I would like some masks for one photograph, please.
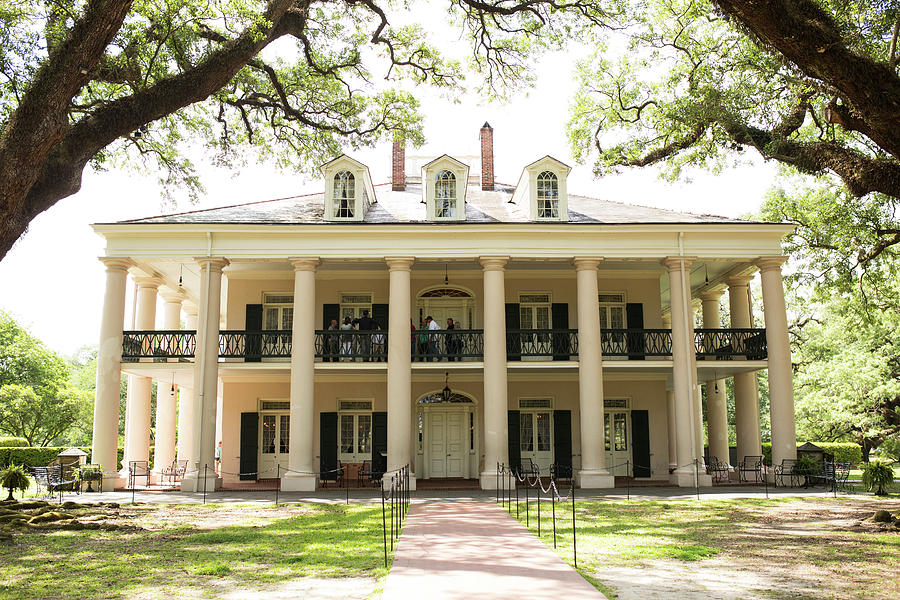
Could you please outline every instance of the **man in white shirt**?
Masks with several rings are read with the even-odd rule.
[[[428,336],[428,340],[426,354],[431,356],[425,360],[432,361],[439,361],[437,343],[437,335],[432,334]],[[427,329],[433,331],[442,329],[437,322],[430,316],[426,316],[425,323]]]

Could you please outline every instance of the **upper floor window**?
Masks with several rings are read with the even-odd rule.
[[[344,170],[335,174],[333,182],[333,209],[335,218],[353,218],[355,213],[356,195],[355,177],[351,172]]]
[[[263,293],[263,311],[264,317],[263,328],[266,330],[291,330],[293,318],[293,295],[286,293]]]
[[[436,174],[435,183],[435,200],[434,204],[435,218],[455,218],[457,202],[456,177],[453,173],[447,170],[443,170]]]
[[[598,295],[600,314],[600,323],[602,329],[626,329],[625,308],[625,297],[624,293],[602,292]]]
[[[558,218],[559,212],[559,183],[556,174],[550,171],[542,171],[537,178],[537,198],[538,218]]]

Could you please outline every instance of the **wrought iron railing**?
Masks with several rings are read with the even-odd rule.
[[[165,361],[169,359],[186,359],[194,357],[196,346],[196,331],[190,330],[159,330],[155,331],[123,331],[123,347],[122,360],[126,362],[134,362],[144,358],[151,358],[158,361]]]
[[[747,329],[695,329],[695,346],[698,357],[711,357],[721,360],[729,360],[741,355],[749,360],[762,360],[767,358],[766,330],[759,328]]]
[[[413,360],[477,360],[483,357],[484,330],[417,330],[410,333],[410,350]],[[196,350],[196,330],[158,330],[154,331],[123,331],[122,360],[129,363],[149,358],[158,361],[192,359]],[[387,361],[387,331],[352,331],[316,330],[314,338],[315,356],[325,361]],[[696,329],[694,342],[697,357],[729,360],[740,357],[750,360],[763,360],[768,358],[765,329]],[[519,360],[524,357],[542,357],[554,360],[571,360],[578,355],[578,332],[574,329],[553,329],[549,330],[506,330],[507,357],[511,360]],[[239,330],[222,330],[219,335],[219,358],[242,359],[249,362],[270,358],[289,358],[291,354],[292,331],[287,330],[248,331]],[[672,337],[669,329],[604,329],[601,333],[602,353],[606,356],[624,356],[634,359],[649,357],[667,357],[672,355]]]
[[[377,330],[371,331],[343,330],[316,330],[315,335],[315,356],[326,362],[353,361],[360,360],[367,362],[387,362],[387,344],[388,336],[386,331]]]
[[[432,361],[437,360],[460,361],[466,359],[483,359],[483,330],[469,330],[455,329],[453,330],[417,330],[411,332],[410,341],[412,359],[419,361]]]

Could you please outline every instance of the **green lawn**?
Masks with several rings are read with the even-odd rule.
[[[356,576],[381,580],[385,575],[380,506],[308,505],[265,507],[254,505],[203,505],[177,506],[123,506],[113,522],[123,528],[116,530],[67,531],[63,530],[5,529],[13,538],[0,536],[0,598],[9,599],[59,598],[204,597],[217,588],[262,590],[281,581],[309,576],[329,578]]]
[[[673,573],[690,572],[700,591],[708,589],[703,577],[718,574],[740,586],[740,572],[760,588],[748,587],[744,596],[807,598],[891,598],[900,585],[900,529],[885,529],[861,520],[883,506],[900,515],[900,501],[855,497],[805,499],[601,502],[576,502],[578,571],[609,597],[615,597],[617,586],[628,585],[627,572],[643,578],[659,572],[659,582],[642,583],[664,596],[679,593],[665,574],[667,564]],[[557,554],[574,565],[570,504],[557,506]],[[542,540],[552,547],[553,543],[549,503],[542,504]],[[530,506],[530,530],[537,535],[535,503]],[[610,566],[619,569],[613,577],[605,575]],[[520,507],[520,521],[525,524],[524,502]]]

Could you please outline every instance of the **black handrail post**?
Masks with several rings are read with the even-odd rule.
[[[280,463],[278,463],[277,466],[276,487],[275,492],[275,506],[277,507],[279,503],[279,496],[281,476],[280,475]]]
[[[539,474],[538,479],[538,510],[537,514],[538,526],[538,537],[541,537],[541,503],[542,487],[542,483]]]
[[[203,490],[203,503],[205,506],[206,498],[207,484],[208,464],[205,464],[204,467]]]
[[[630,501],[630,477],[628,476],[629,466],[629,460],[626,460],[626,487],[627,501]]]
[[[496,468],[496,502],[500,504],[500,464],[498,461]]]
[[[573,477],[570,490],[572,498],[572,511],[573,533],[573,553],[574,565],[577,569],[577,558],[576,525],[575,502],[575,481]]]
[[[519,517],[519,501],[518,482],[518,478],[516,475],[516,479],[513,483],[515,487],[516,497],[516,518],[518,521]]]
[[[384,557],[385,569],[388,566],[387,561],[387,530],[385,508],[385,501],[383,487],[380,490],[381,494],[382,506],[382,513],[383,535],[383,539]]]
[[[555,481],[551,478],[551,489],[552,497],[551,495],[552,505],[552,512],[553,534],[553,539],[554,549],[556,549],[556,525],[555,506],[557,495],[557,490],[555,485]]]
[[[767,472],[764,465],[763,466],[763,476],[765,489],[766,499],[769,499],[768,482]]]
[[[530,487],[527,474],[526,473],[525,479],[526,487],[525,485],[526,503],[526,527],[530,527],[529,510],[529,487]]]
[[[695,466],[695,480],[697,500],[700,501],[699,474],[699,458],[694,458]]]

